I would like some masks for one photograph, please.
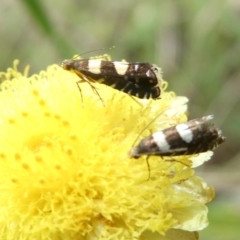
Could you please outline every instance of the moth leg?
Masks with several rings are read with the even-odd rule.
[[[137,98],[136,100],[132,95],[128,94],[136,103],[142,107],[144,105],[142,104],[138,101],[137,102]]]
[[[78,85],[82,82],[80,81],[76,82],[76,83],[79,90],[82,102],[82,107],[84,107],[83,98],[82,92],[80,86]]]
[[[81,78],[83,78],[83,80],[80,80],[77,82],[78,84],[82,82],[87,82],[90,86],[95,94],[97,94],[99,98],[103,104],[103,106],[105,106],[104,102],[102,98],[97,90],[97,88],[93,85],[89,79],[82,74],[83,75],[79,75],[79,74],[77,75]],[[79,85],[78,88],[80,88]]]
[[[147,156],[146,161],[148,167],[148,171],[149,173],[147,181],[150,180],[150,176],[151,178],[150,174],[151,168],[150,170],[149,157],[151,156]]]
[[[180,163],[189,168],[192,166],[187,164],[186,164],[181,161],[179,161],[175,159],[168,159],[166,160],[164,159],[165,162],[176,162]]]

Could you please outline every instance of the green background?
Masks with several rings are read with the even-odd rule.
[[[31,67],[30,74],[37,73],[53,63],[61,64],[64,59],[69,59],[74,55],[101,48],[115,46],[112,50],[105,50],[84,55],[85,58],[104,53],[109,53],[113,60],[122,60],[154,63],[161,67],[164,73],[164,79],[169,82],[169,90],[173,90],[179,95],[187,96],[190,100],[189,109],[189,119],[209,114],[214,114],[216,123],[221,127],[228,141],[215,151],[213,159],[202,167],[196,170],[209,184],[214,186],[216,190],[216,198],[209,206],[210,227],[200,232],[200,239],[211,240],[240,239],[240,153],[239,149],[240,141],[240,17],[240,0],[123,0],[119,1],[101,0],[96,1],[90,0],[53,0],[49,1],[45,0],[2,0],[0,4],[0,44],[1,48],[0,71],[4,71],[11,66],[14,59],[19,58],[21,71],[29,63]]]

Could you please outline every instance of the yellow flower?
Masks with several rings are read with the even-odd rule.
[[[149,174],[145,158],[130,159],[128,153],[139,134],[141,138],[154,131],[186,121],[186,97],[178,97],[172,92],[164,92],[159,100],[134,100],[128,95],[101,84],[95,84],[104,102],[105,106],[87,83],[81,83],[82,99],[76,84],[78,77],[56,65],[49,66],[47,70],[29,77],[18,72],[17,67],[18,62],[15,61],[13,69],[8,69],[7,73],[0,73],[0,77],[3,81],[0,94],[0,211],[0,239],[120,239],[197,239],[197,231],[207,226],[207,208],[204,204],[214,197],[213,189],[207,186],[203,180],[194,175],[194,170],[178,162],[168,162],[158,157],[150,157],[151,179],[147,180]],[[190,157],[182,156],[174,159],[190,164]],[[147,126],[146,131],[140,133]],[[205,160],[206,154],[201,161]]]

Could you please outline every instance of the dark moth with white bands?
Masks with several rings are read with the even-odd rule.
[[[213,115],[209,115],[204,117],[188,121],[166,129],[156,132],[149,136],[141,140],[137,146],[132,148],[130,152],[130,156],[134,158],[138,158],[143,155],[168,156],[173,156],[188,155],[200,153],[212,150],[225,141],[225,137],[222,135],[222,131],[217,128],[214,124],[208,121],[213,119]]]
[[[102,83],[113,88],[139,98],[153,99],[157,99],[161,96],[162,77],[160,68],[154,65],[147,63],[138,63],[118,62],[95,59],[90,60],[86,59],[71,59],[69,60],[64,60],[61,65],[63,69],[74,72],[76,74],[82,79],[84,79],[79,82],[87,82],[96,90],[91,83],[96,82]]]

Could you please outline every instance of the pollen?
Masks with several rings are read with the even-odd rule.
[[[11,124],[15,124],[15,122],[16,124],[15,119],[8,119],[9,123]]]

